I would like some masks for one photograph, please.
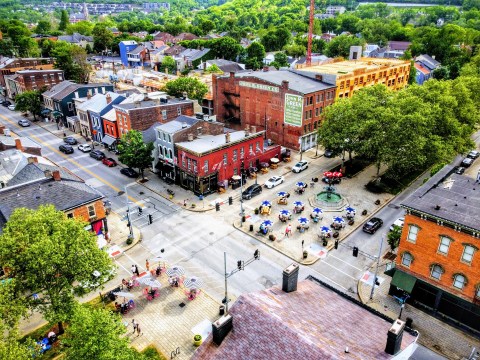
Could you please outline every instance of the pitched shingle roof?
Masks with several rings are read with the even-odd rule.
[[[59,171],[62,179],[69,180],[81,181],[83,180],[69,171],[67,169],[51,165],[44,164],[38,163],[31,163],[24,166],[9,182],[8,180],[7,186],[13,186],[29,182],[46,178],[46,172],[48,171],[52,172],[55,171]]]
[[[48,91],[43,93],[44,96],[49,97],[56,100],[61,100],[65,97],[81,88],[91,88],[106,87],[110,87],[113,85],[106,83],[79,84],[66,80],[53,87]]]

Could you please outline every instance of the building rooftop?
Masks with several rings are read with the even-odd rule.
[[[24,148],[42,148],[42,146],[33,140],[28,137],[21,137],[17,138],[10,136],[0,135],[0,144],[3,144],[7,146],[15,146],[15,139],[20,139],[21,143]],[[5,155],[5,152],[0,153]]]
[[[200,120],[194,117],[191,117],[182,115],[173,120],[166,123],[155,127],[155,130],[163,131],[163,132],[172,134],[176,132],[181,130],[186,127],[189,127],[202,120]]]
[[[297,291],[287,293],[276,287],[253,293],[241,295],[231,308],[230,314],[233,318],[234,330],[227,335],[220,346],[213,345],[211,334],[194,354],[192,360],[221,360],[259,359],[286,360],[298,359],[307,360],[332,359],[390,359],[394,357],[384,352],[388,332],[392,323],[361,306],[350,299],[323,285],[314,278],[298,282]],[[401,349],[404,349],[413,342],[414,337],[404,331]],[[350,353],[344,353],[347,346]]]
[[[63,70],[53,69],[43,70],[32,69],[28,70],[20,70],[15,73],[18,74],[23,75],[38,74],[42,74],[59,73],[63,73]]]
[[[99,113],[108,105],[107,100],[107,95],[110,95],[112,101],[121,95],[114,92],[108,92],[105,94],[98,93],[94,95],[89,99],[81,104],[77,105],[77,110],[88,111],[92,111],[96,113]]]
[[[80,84],[74,83],[70,81],[65,80],[52,87],[51,89],[43,93],[43,97],[49,97],[56,100],[62,100],[66,96],[72,93],[81,88],[91,88],[108,87],[112,87],[112,85],[107,83],[100,83]]]
[[[308,77],[290,70],[277,70],[269,71],[248,71],[235,73],[235,77],[242,78],[252,77],[272,83],[274,85],[281,86],[283,81],[289,81],[289,88],[302,94],[306,94],[322,90],[334,88],[334,86],[322,82]]]
[[[225,134],[221,134],[219,135],[198,135],[197,138],[192,141],[180,142],[175,144],[180,148],[195,153],[200,154],[211,151],[224,146],[227,144]],[[230,136],[230,143],[238,142],[244,139],[250,139],[257,136],[264,131],[253,133],[246,135],[246,131],[242,130],[238,131],[229,132]],[[263,140],[262,143],[263,146]]]
[[[117,120],[116,113],[115,109],[113,108],[110,110],[105,114],[101,117],[112,122],[115,122]]]
[[[174,104],[191,103],[193,101],[190,99],[180,99],[174,98],[176,99],[168,99],[168,103],[162,103],[156,100],[146,100],[135,102],[129,102],[125,101],[119,104],[114,105],[114,107],[124,110],[132,110],[153,107],[159,107],[166,106]]]
[[[0,152],[0,181],[5,185],[9,183],[24,167],[28,165],[29,161],[28,159],[32,157],[36,157],[38,162],[41,164],[50,165],[54,165],[53,163],[45,158],[39,156],[34,156],[13,148]],[[27,146],[25,145],[22,143],[23,146]]]
[[[476,231],[480,230],[480,184],[476,183],[474,179],[464,175],[460,175],[453,173],[454,167],[451,165],[447,165],[413,193],[401,204],[404,208],[419,211],[438,219],[472,229]]]
[[[13,186],[22,184],[36,180],[44,179],[46,177],[45,173],[48,172],[59,171],[62,179],[69,180],[82,181],[82,179],[72,173],[65,168],[59,167],[52,164],[45,163],[37,158],[38,162],[34,163],[29,163],[22,168],[9,182],[8,180],[7,186]]]

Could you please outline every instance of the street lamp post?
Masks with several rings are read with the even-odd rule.
[[[134,237],[133,232],[133,228],[131,220],[130,207],[129,198],[127,190],[129,185],[133,185],[132,184],[128,184],[124,187],[126,196],[127,212],[127,218],[129,229],[129,234],[128,239],[133,239]]]
[[[242,195],[243,193],[243,174],[241,171],[240,176],[241,177],[240,184],[240,209],[241,207],[240,216],[244,217],[243,216],[244,214],[243,201]]]
[[[379,253],[378,253],[376,266],[375,273],[373,281],[372,286],[370,297],[370,300],[374,299],[373,298],[375,287],[377,280],[378,269],[381,255],[385,235],[382,235],[379,249]]]

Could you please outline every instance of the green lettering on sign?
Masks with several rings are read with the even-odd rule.
[[[279,92],[279,88],[274,86],[267,85],[254,83],[243,81],[239,81],[239,85],[245,87],[247,87],[255,89],[268,91],[277,93]]]
[[[285,94],[284,117],[284,123],[295,126],[302,126],[303,108],[303,96],[296,95],[290,94]]]

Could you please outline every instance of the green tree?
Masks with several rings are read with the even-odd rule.
[[[165,73],[166,73],[168,69],[168,73],[173,74],[175,74],[177,66],[176,61],[170,56],[165,56],[162,60],[161,67],[161,71]]]
[[[265,49],[263,45],[257,42],[253,42],[247,49],[246,67],[256,70],[262,67],[263,65],[263,60],[265,57]]]
[[[4,40],[0,40],[0,54],[4,55],[2,56],[7,56],[11,57],[15,56],[15,48],[13,42],[9,39],[2,39]]]
[[[141,359],[141,355],[133,349],[129,347],[129,341],[127,335],[125,337],[126,329],[119,316],[106,309],[93,307],[88,305],[77,305],[64,336],[61,341],[65,346],[66,359],[70,359],[74,360],[81,359],[112,360],[121,359],[130,360]]]
[[[206,73],[210,73],[223,74],[223,72],[216,64],[212,64],[212,65],[206,68],[205,71]]]
[[[153,161],[152,152],[154,147],[153,143],[144,144],[142,133],[136,130],[131,130],[124,134],[121,138],[118,145],[118,150],[120,151],[119,160],[129,167],[140,169],[139,170],[144,180],[144,170],[150,166]]]
[[[269,31],[262,37],[261,42],[267,52],[273,51],[280,50],[289,43],[291,38],[291,34],[288,30],[283,27],[280,27],[273,30]]]
[[[400,226],[394,225],[393,230],[388,233],[387,237],[387,241],[389,245],[392,252],[398,247],[400,240],[402,232],[402,228]]]
[[[67,217],[63,212],[55,210],[53,205],[41,206],[36,210],[17,208],[10,217],[0,237],[0,263],[9,269],[11,277],[15,278],[15,293],[24,295],[30,308],[41,312],[48,321],[58,321],[61,333],[63,329],[63,322],[70,317],[75,303],[73,292],[83,282],[91,280],[94,271],[98,271],[102,274],[107,274],[110,269],[111,263],[106,253],[98,248],[95,234],[85,230],[86,223],[77,219]],[[33,297],[36,292],[40,297]]]
[[[269,65],[274,66],[278,69],[282,67],[287,67],[289,66],[288,59],[286,54],[282,52],[277,52],[274,56],[274,61]]]
[[[411,61],[411,65],[409,74],[409,78],[408,83],[411,84],[415,84],[416,82],[416,77],[417,71],[415,67],[415,63],[413,59]]]
[[[174,80],[167,82],[164,89],[169,95],[177,97],[182,96],[186,91],[188,98],[192,99],[201,100],[205,95],[208,91],[208,87],[202,82],[196,78],[190,77],[181,77]]]
[[[305,55],[306,53],[306,46],[298,44],[292,44],[284,47],[284,49],[287,55],[295,57],[300,57]]]
[[[55,67],[64,71],[64,78],[76,81],[74,82],[83,83],[88,82],[91,69],[91,67],[87,60],[87,54],[85,50],[79,46],[70,44],[64,41],[57,41],[54,45],[51,51],[52,56],[55,58]]]
[[[92,32],[94,41],[94,51],[100,52],[111,48],[113,39],[113,33],[107,28],[107,24],[103,23],[97,23],[94,27]]]
[[[358,38],[354,36],[348,35],[341,35],[333,38],[327,45],[326,51],[326,55],[330,57],[341,57],[348,58],[349,56],[350,46],[363,45],[364,40]]]
[[[51,25],[50,21],[46,20],[40,20],[37,25],[35,29],[35,32],[38,34],[49,34],[49,33],[51,30]]]
[[[227,36],[220,39],[215,40],[210,48],[215,53],[214,57],[222,58],[227,60],[236,61],[238,56],[240,55],[243,50],[241,46],[236,40],[232,38]]]
[[[15,109],[20,111],[29,112],[33,115],[35,121],[37,120],[37,116],[39,116],[41,112],[43,103],[42,92],[39,90],[30,90],[17,95],[15,98]]]
[[[58,28],[58,30],[63,31],[65,31],[69,23],[69,16],[67,11],[66,10],[62,10],[61,13],[60,20]]]

